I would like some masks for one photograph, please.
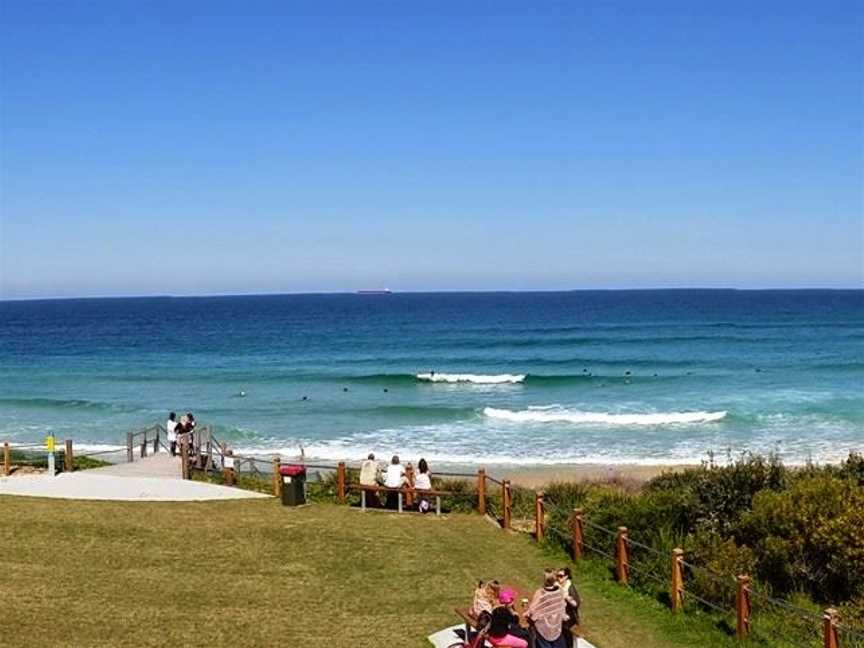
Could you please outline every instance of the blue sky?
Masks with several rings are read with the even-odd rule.
[[[861,287],[864,276],[864,160],[864,5],[859,2],[270,2],[41,2],[4,0],[0,20],[2,155],[0,211],[0,297],[325,291],[388,286],[394,289],[536,289],[697,286],[776,287]]]

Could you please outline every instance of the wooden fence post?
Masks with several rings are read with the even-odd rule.
[[[272,468],[273,474],[272,478],[273,490],[274,497],[280,497],[282,494],[282,481],[280,473],[281,460],[280,456],[277,455],[272,458]]]
[[[535,494],[535,539],[539,542],[543,540],[544,534],[544,520],[545,516],[544,503],[544,495],[543,491],[540,491]]]
[[[158,426],[155,429],[155,437],[153,443],[153,453],[156,454],[159,452],[160,430]]]
[[[684,551],[680,548],[674,548],[672,552],[672,559],[671,564],[672,568],[670,593],[672,612],[677,613],[683,608],[683,594],[684,590],[683,569]]]
[[[189,441],[187,435],[183,433],[181,440],[181,473],[182,479],[187,480],[189,479]]]
[[[836,609],[832,608],[825,609],[823,617],[823,628],[824,648],[839,648],[838,613]]]
[[[127,462],[134,462],[133,449],[133,433],[128,431],[127,436]]]
[[[11,473],[11,450],[10,446],[8,442],[4,442],[4,450],[3,448],[4,456],[4,475],[9,476]]]
[[[737,575],[736,605],[736,635],[739,641],[747,639],[749,633],[750,625],[751,604],[750,603],[749,576],[745,575]]]
[[[477,480],[478,504],[478,512],[481,516],[486,514],[486,474],[485,469],[478,469]]]
[[[74,464],[73,449],[73,441],[70,439],[66,439],[65,442],[64,471],[68,472],[72,472]]]
[[[338,500],[341,504],[346,502],[346,466],[345,462],[339,462],[337,468],[337,492]]]
[[[405,505],[410,508],[414,503],[414,494],[413,490],[415,481],[414,468],[410,462],[405,469],[405,478],[407,489],[405,493]]]
[[[616,542],[616,570],[618,582],[623,585],[627,586],[629,578],[629,559],[628,532],[627,527],[619,526]]]
[[[146,428],[143,432],[143,437],[141,442],[140,451],[140,457],[144,459],[147,455],[147,445],[148,441],[147,436],[147,432]]]
[[[571,523],[571,546],[572,558],[574,562],[580,561],[582,557],[584,544],[584,513],[582,508],[574,508]]]
[[[510,480],[503,480],[502,485],[502,527],[506,530],[511,530],[511,518],[512,512]]]

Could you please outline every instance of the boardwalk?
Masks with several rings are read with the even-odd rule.
[[[55,477],[44,475],[32,475],[0,477],[0,495],[11,495],[75,499],[139,501],[189,501],[260,498],[269,496],[259,493],[195,481],[182,480],[180,460],[165,453],[159,453],[132,463],[123,463],[101,468],[60,474]]]

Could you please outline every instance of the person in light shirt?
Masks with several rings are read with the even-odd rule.
[[[384,484],[386,488],[398,489],[403,487],[405,483],[405,474],[404,469],[400,462],[398,455],[394,455],[385,472]],[[395,509],[398,505],[398,494],[393,491],[387,491],[387,507]]]
[[[380,468],[374,454],[370,453],[367,458],[361,465],[359,480],[360,485],[373,487],[378,486]],[[380,506],[380,500],[377,491],[366,491],[365,495],[367,506],[377,507]]]
[[[166,423],[167,441],[169,444],[171,455],[176,457],[177,439],[177,428],[178,424],[176,420],[176,412],[170,412]]]
[[[425,459],[421,458],[418,464],[418,473],[415,478],[414,488],[418,491],[428,491],[432,490],[431,474],[427,463]],[[428,497],[422,493],[418,493],[419,497],[418,510],[423,513],[427,513],[430,509],[430,503]]]

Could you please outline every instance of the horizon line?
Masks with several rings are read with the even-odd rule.
[[[489,294],[603,292],[676,292],[691,291],[714,292],[814,292],[818,291],[847,292],[864,292],[864,285],[854,287],[762,287],[756,288],[688,286],[674,287],[607,288],[529,289],[461,289],[407,290],[377,289],[390,291],[383,295],[357,294],[368,289],[342,290],[328,290],[285,292],[243,292],[180,294],[162,293],[140,294],[120,294],[65,296],[0,297],[0,302],[97,300],[122,299],[184,299],[234,297],[269,297],[290,296],[353,295],[370,297],[406,294]]]

